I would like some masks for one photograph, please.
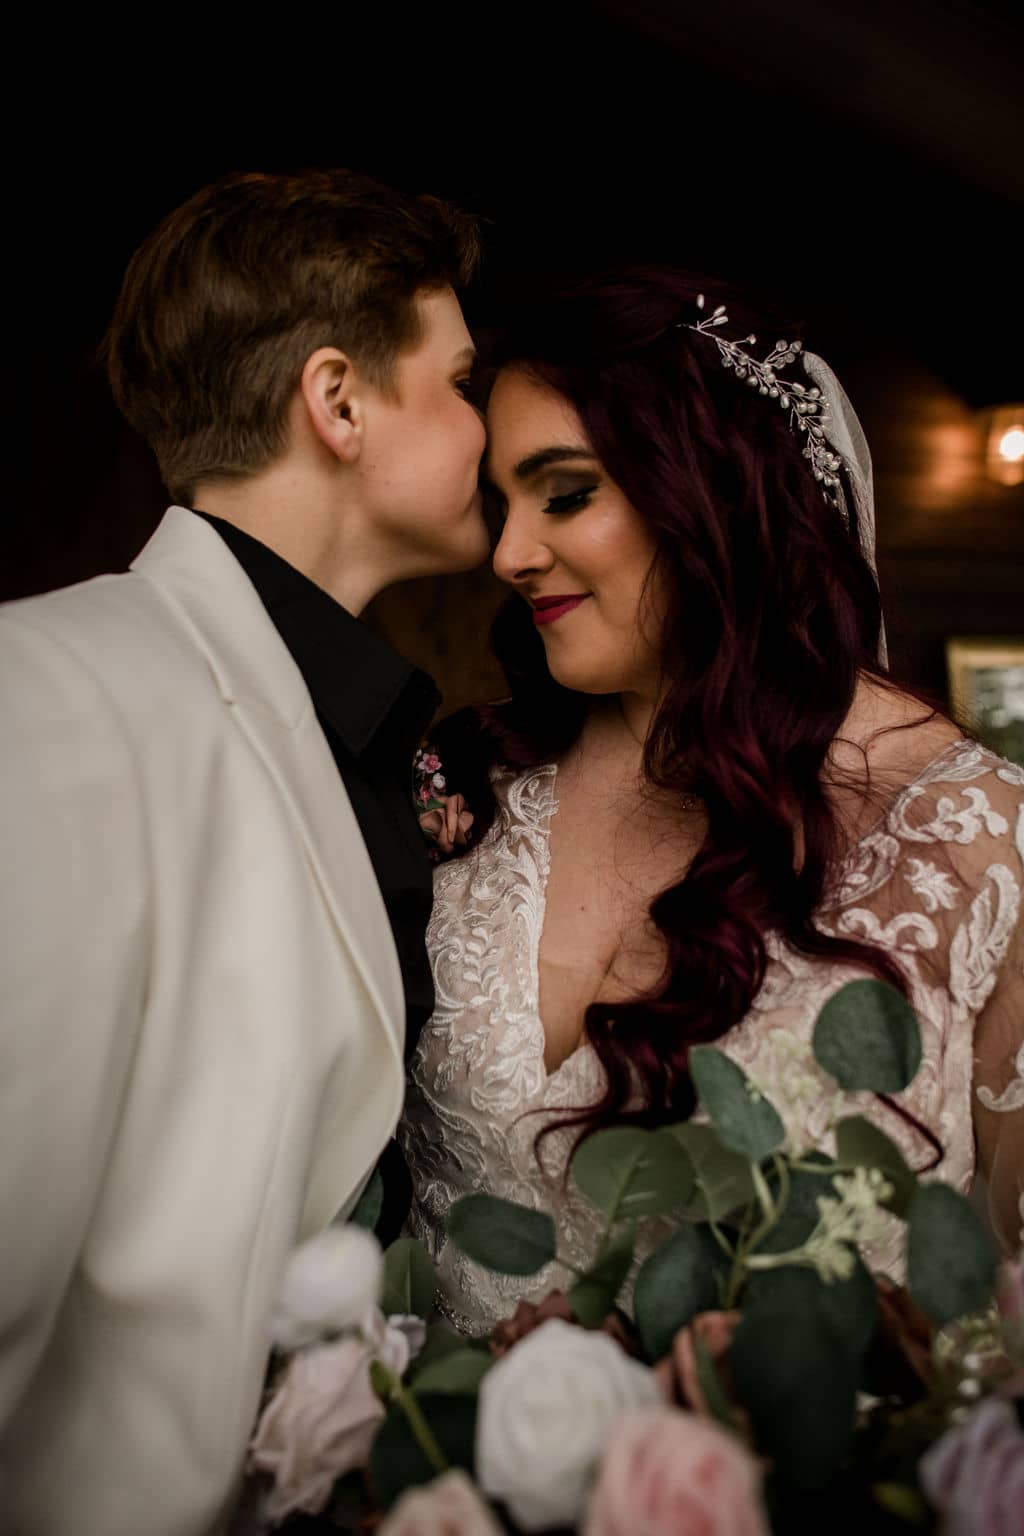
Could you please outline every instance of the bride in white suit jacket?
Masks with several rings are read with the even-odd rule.
[[[367,850],[301,673],[240,564],[212,526],[184,506],[173,506],[129,572],[9,605],[0,615],[0,713],[4,719],[0,1003],[0,1242],[0,1528],[17,1536],[202,1536],[228,1521],[268,1360],[270,1315],[291,1246],[350,1210],[402,1110],[404,1002],[397,953]],[[478,564],[487,552],[476,487],[484,430],[464,396],[470,342],[456,297],[443,278],[426,287],[412,275],[405,299],[389,295],[401,323],[389,388],[333,321],[292,334],[294,376],[279,390],[285,445],[245,473],[189,479],[182,433],[149,431],[171,489],[260,539],[355,613],[392,580]],[[137,375],[154,309],[169,290],[168,264],[186,245],[190,271],[215,258],[194,244],[213,219],[280,242],[282,199],[288,200],[294,270],[334,243],[336,282],[361,254],[344,212],[354,202],[379,232],[416,202],[341,173],[308,178],[233,178],[199,194],[144,246],[126,280]],[[163,330],[166,349],[188,299],[178,291]],[[275,314],[283,335],[291,324],[283,297]],[[197,304],[218,302],[209,275]]]

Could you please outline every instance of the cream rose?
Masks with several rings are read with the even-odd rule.
[[[761,1476],[757,1464],[737,1439],[702,1416],[669,1407],[631,1412],[618,1423],[608,1445],[589,1503],[583,1536],[770,1536],[760,1494]]]
[[[613,1427],[629,1409],[658,1405],[662,1398],[653,1372],[629,1358],[609,1336],[553,1319],[534,1331],[494,1365],[481,1383],[476,1441],[477,1478],[487,1494],[507,1505],[515,1522],[527,1532],[574,1524],[582,1510],[588,1484]]]
[[[371,1233],[355,1225],[330,1226],[295,1249],[288,1260],[271,1325],[272,1340],[279,1349],[294,1350],[361,1323],[370,1308],[377,1303],[382,1286],[383,1260],[380,1244]]]
[[[455,1468],[428,1485],[407,1491],[398,1501],[379,1529],[378,1536],[503,1536],[503,1530],[465,1472]]]

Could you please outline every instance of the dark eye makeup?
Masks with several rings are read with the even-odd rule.
[[[551,497],[547,502],[544,508],[545,513],[555,514],[572,512],[581,509],[588,504],[598,488],[597,484],[591,484],[566,493]]]

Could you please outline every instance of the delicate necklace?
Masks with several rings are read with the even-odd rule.
[[[675,795],[675,806],[685,812],[705,811],[704,801],[698,795],[689,792],[677,791]],[[643,751],[646,743],[638,737],[630,724],[625,712],[622,701],[622,696],[618,694],[617,699],[619,711],[624,725],[632,738]]]

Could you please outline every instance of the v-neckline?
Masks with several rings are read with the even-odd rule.
[[[568,1064],[593,1048],[583,1033],[578,1045],[555,1067],[549,1071],[545,1062],[546,1034],[540,1003],[539,959],[547,912],[547,895],[551,870],[551,824],[559,809],[557,794],[559,763],[553,760],[530,771],[538,776],[550,774],[548,810],[538,828],[544,844],[543,864],[538,895],[538,915],[530,958],[531,981],[535,1005],[533,1012],[545,1089],[551,1085]],[[879,817],[849,848],[837,866],[834,884],[839,887],[842,873],[855,859],[866,842],[879,833],[911,790],[918,786],[946,756],[954,756],[966,747],[976,745],[966,737],[959,737],[945,746],[902,786]]]

